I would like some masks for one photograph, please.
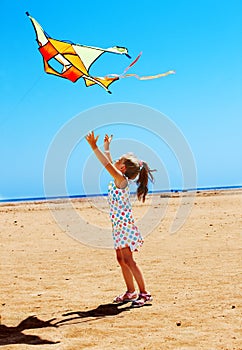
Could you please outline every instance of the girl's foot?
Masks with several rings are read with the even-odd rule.
[[[154,300],[153,299],[150,293],[148,292],[146,293],[140,293],[138,298],[132,302],[132,307],[140,307],[144,306],[146,302],[150,301]]]
[[[113,302],[118,303],[123,303],[131,301],[135,301],[137,298],[137,293],[136,291],[132,292],[126,291],[125,293],[120,295],[115,298]]]

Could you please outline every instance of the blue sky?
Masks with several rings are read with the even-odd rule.
[[[85,4],[77,0],[69,0],[67,4],[54,0],[33,1],[16,1],[2,0],[0,25],[2,50],[0,72],[1,109],[0,120],[1,135],[0,142],[1,161],[0,184],[0,199],[44,196],[43,176],[47,154],[56,135],[74,118],[83,113],[83,123],[80,127],[80,140],[69,155],[66,172],[66,181],[69,194],[82,194],[86,162],[91,153],[83,138],[89,117],[85,112],[107,104],[126,103],[148,106],[166,116],[183,135],[193,154],[196,165],[198,187],[241,185],[242,165],[241,155],[242,137],[242,4],[240,0],[190,0],[132,1],[124,0],[120,2],[94,0]],[[37,20],[51,37],[104,48],[117,45],[127,47],[133,59],[142,51],[142,56],[130,72],[142,75],[152,75],[174,69],[177,74],[156,80],[140,81],[133,78],[123,79],[110,86],[111,96],[98,86],[86,88],[82,79],[74,84],[67,80],[45,74],[43,69],[42,58],[38,51],[33,27],[25,14],[26,10]],[[164,146],[164,139],[154,149],[162,166],[157,165],[153,156],[151,167],[159,167],[155,189],[182,187],[181,173],[178,169],[179,162],[169,148]],[[115,140],[128,138],[136,142],[135,149],[139,154],[139,143],[151,148],[157,143],[152,132],[145,134],[136,129],[133,133],[129,125],[120,127],[115,123],[99,130],[102,135],[107,129],[115,135]],[[122,72],[131,61],[124,56],[105,54],[91,68],[90,73],[95,76]],[[93,176],[89,177],[88,194],[96,191],[96,185],[92,187]],[[53,181],[53,194],[62,195],[61,190],[56,187],[57,177]],[[99,113],[92,120],[94,130],[100,123]],[[116,123],[123,122],[122,115],[117,113]],[[95,174],[97,163],[93,162],[90,172]],[[151,131],[157,129],[150,118]],[[57,157],[52,164],[59,164]],[[105,115],[101,119],[105,125]],[[65,140],[62,145],[65,150]]]

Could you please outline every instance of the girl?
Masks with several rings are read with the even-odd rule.
[[[147,185],[149,178],[153,182],[153,177],[147,163],[140,161],[132,154],[126,154],[113,163],[109,149],[112,136],[105,135],[104,142],[104,153],[98,148],[97,143],[99,136],[95,136],[93,131],[86,136],[87,141],[93,150],[98,159],[114,179],[109,185],[108,192],[108,199],[110,207],[110,217],[112,224],[112,231],[117,260],[121,268],[127,291],[114,299],[114,302],[121,303],[132,301],[132,306],[137,307],[143,306],[148,301],[152,301],[152,297],[146,289],[144,279],[142,273],[133,258],[133,252],[142,246],[143,240],[138,228],[135,225],[132,213],[129,197],[129,181],[138,177],[137,182],[137,197],[144,202],[148,189]],[[139,294],[135,291],[134,280],[135,279],[139,288]]]

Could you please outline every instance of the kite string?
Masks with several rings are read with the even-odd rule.
[[[37,85],[42,79],[42,74],[40,74],[34,81],[29,88],[26,89],[26,90],[20,97],[16,103],[12,105],[7,114],[4,118],[0,120],[0,126],[2,126],[7,122],[5,121],[9,121],[12,117],[13,112],[21,105],[31,92]]]

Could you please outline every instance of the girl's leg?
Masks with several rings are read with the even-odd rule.
[[[122,257],[122,258],[124,262],[124,266],[128,266],[127,267],[129,270],[129,274],[133,275],[138,285],[141,294],[142,293],[147,293],[145,288],[145,284],[144,279],[142,273],[140,269],[136,263],[133,258],[133,255],[129,247],[121,249]]]
[[[133,291],[134,293],[135,289],[133,278],[133,275],[129,267],[125,262],[122,251],[123,250],[117,249],[116,252],[117,261],[121,267],[123,276],[127,287],[127,291],[132,293]]]

